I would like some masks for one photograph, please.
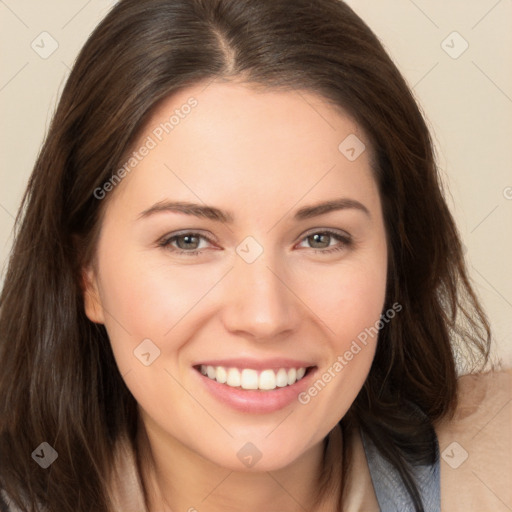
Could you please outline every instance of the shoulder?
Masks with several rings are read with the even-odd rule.
[[[510,511],[512,507],[512,422],[512,369],[460,376],[458,383],[458,405],[453,418],[444,418],[435,425],[438,437],[441,456],[441,497],[443,510],[458,511],[477,510]]]
[[[2,489],[0,489],[0,512],[21,512],[19,508],[12,503],[9,497],[6,492]]]
[[[126,436],[121,436],[116,443],[114,451],[114,470],[109,483],[110,499],[113,505],[113,509],[125,512],[139,512],[146,509],[144,497],[143,487],[138,470],[135,453],[132,445]]]

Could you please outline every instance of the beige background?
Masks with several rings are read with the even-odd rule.
[[[378,35],[413,89],[426,115],[436,143],[441,171],[450,191],[448,199],[462,235],[472,278],[491,319],[497,343],[497,354],[508,366],[512,366],[512,121],[512,30],[512,0],[349,0],[348,2]],[[0,0],[2,63],[0,70],[0,113],[2,121],[0,181],[0,264],[2,281],[11,244],[13,222],[26,184],[58,97],[76,54],[94,27],[115,2],[107,0]],[[52,54],[43,59],[32,46],[41,53],[59,45]]]

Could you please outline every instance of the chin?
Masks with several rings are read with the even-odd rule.
[[[303,444],[300,439],[293,440],[284,432],[280,432],[271,440],[261,436],[257,438],[246,437],[237,440],[233,439],[223,445],[217,441],[217,447],[213,450],[205,450],[201,455],[215,465],[236,472],[251,472],[256,473],[280,470],[288,466],[306,454],[312,446]],[[285,438],[288,442],[284,443]]]

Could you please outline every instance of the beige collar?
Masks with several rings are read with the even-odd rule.
[[[455,415],[451,418],[445,418],[435,425],[441,454],[441,486],[442,508],[454,512],[465,512],[469,510],[512,510],[512,404],[512,368],[501,371],[462,376],[459,380],[459,403]],[[349,440],[342,440],[341,429],[337,426],[329,433],[325,461],[324,492],[315,512],[340,512],[340,483],[342,479],[341,455],[342,444],[351,443],[351,464],[346,477],[343,499],[343,512],[378,512],[379,510],[361,438],[356,428]],[[141,484],[133,451],[128,439],[119,440],[115,455],[115,477],[111,487],[116,512],[146,512]],[[462,454],[468,457],[462,463]]]
[[[138,473],[136,459],[128,438],[119,439],[115,455],[115,473],[111,487],[112,499],[115,504],[115,510],[121,512],[141,512],[146,511],[143,495],[142,484]],[[367,512],[379,511],[361,439],[356,430],[351,441],[352,445],[352,464],[347,479],[343,501],[343,511],[348,512],[354,512],[363,510]],[[325,460],[324,491],[322,499],[317,505],[315,512],[335,512],[339,511],[340,492],[342,477],[341,461],[342,439],[341,428],[337,425],[329,434]]]

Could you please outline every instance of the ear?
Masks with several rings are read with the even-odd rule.
[[[101,299],[99,294],[96,273],[92,267],[87,267],[82,270],[82,287],[84,299],[85,312],[87,317],[94,323],[104,323],[104,314]]]

